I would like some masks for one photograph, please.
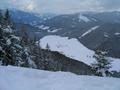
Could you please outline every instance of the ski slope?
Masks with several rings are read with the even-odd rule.
[[[106,78],[91,76],[78,76],[74,74],[62,72],[53,72],[45,71],[30,69],[22,68],[18,67],[14,67],[10,66],[6,67],[0,66],[0,90],[120,90],[120,79],[114,78]]]

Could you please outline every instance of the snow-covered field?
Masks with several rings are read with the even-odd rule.
[[[89,65],[95,61],[94,57],[93,59],[94,51],[90,50],[83,45],[76,39],[74,38],[70,39],[67,37],[62,37],[54,35],[51,35],[43,37],[40,41],[40,46],[45,49],[47,44],[48,43],[50,47],[51,50],[53,51],[57,51],[67,56],[76,60],[82,61],[83,62]]]
[[[38,70],[22,68],[18,67],[14,67],[10,66],[6,67],[0,66],[0,90],[120,90],[120,79],[114,78],[106,78],[91,76],[78,76],[70,73],[60,72],[51,72]]]
[[[87,64],[87,65],[91,65],[91,63],[94,63],[95,59],[93,57],[94,53],[95,55],[94,51],[90,50],[83,45],[76,39],[74,38],[70,39],[67,37],[62,37],[54,35],[48,35],[50,36],[46,36],[41,39],[40,42],[41,47],[45,49],[47,44],[48,43],[50,47],[51,50],[53,51],[57,51],[67,56],[76,60],[81,61]],[[112,64],[112,68],[110,70],[120,71],[120,59],[118,59],[110,58],[113,60]],[[98,26],[97,26],[92,29],[98,28]]]

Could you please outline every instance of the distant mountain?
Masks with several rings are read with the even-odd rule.
[[[17,11],[11,11],[12,16],[14,20],[17,25],[17,27],[20,27],[20,23],[21,25],[25,25],[28,28],[30,32],[32,32],[31,36],[36,36],[39,38],[41,38],[47,35],[56,35],[65,36],[71,38],[76,38],[84,45],[88,48],[94,50],[99,49],[108,51],[108,55],[114,57],[120,57],[119,53],[120,53],[119,41],[120,25],[120,12],[109,12],[93,13],[89,12],[83,13],[70,14],[62,15],[58,15],[50,14],[40,15],[33,13],[29,13],[21,11]],[[118,49],[115,49],[114,43],[116,44]]]
[[[32,26],[34,26],[38,25],[42,22],[55,16],[55,14],[48,14],[50,13],[42,14],[34,13],[26,12],[19,10],[10,10],[11,15],[14,22],[17,23],[28,24]]]
[[[108,54],[112,57],[116,57],[120,58],[120,33],[114,33],[114,36],[111,37],[105,41],[100,45],[97,47],[97,49],[104,50],[108,51]]]
[[[95,44],[93,43],[99,43],[100,44],[105,41],[109,39],[110,38],[115,36],[115,34],[120,32],[120,28],[119,30],[120,26],[120,24],[118,23],[106,23],[102,25],[101,25],[97,28],[84,36],[85,37],[80,38],[82,42],[83,41],[86,41],[88,38],[89,40],[90,41],[92,45],[90,47],[95,48],[93,45]],[[86,44],[88,44],[87,42]]]
[[[34,13],[30,13],[18,10],[11,10],[10,12],[13,20],[15,23],[19,23],[30,24],[35,23],[35,24],[40,22],[41,20],[42,19],[35,14]]]

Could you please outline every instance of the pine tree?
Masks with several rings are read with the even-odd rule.
[[[94,56],[95,60],[96,58],[96,62],[92,64],[93,69],[96,71],[99,76],[109,76],[110,74],[109,70],[111,67],[111,61],[107,59],[106,54],[106,52],[98,51],[97,51],[95,55]]]
[[[1,24],[0,31],[0,43],[1,49],[0,56],[0,60],[2,63],[2,65],[12,65],[19,66],[24,62],[21,57],[23,50],[23,48],[20,43],[20,38],[14,34],[14,31],[16,31],[12,29],[12,25],[10,19],[11,18],[9,14],[9,13],[8,9],[5,13],[5,16],[3,16],[3,20],[4,20],[3,24]]]
[[[36,39],[34,43],[31,47],[31,51],[33,56],[32,60],[33,58],[33,60],[36,64],[38,69],[42,69],[43,71],[44,67],[44,62],[43,64],[44,61],[43,52],[39,44],[40,42],[39,40],[37,43]]]
[[[29,50],[27,49],[29,48],[24,47],[24,52],[23,50],[22,58],[24,61],[25,63],[21,66],[26,67],[33,68],[37,68],[37,67],[34,61],[33,60]]]
[[[47,43],[46,47],[46,51],[44,51],[44,70],[50,70],[54,71],[57,70],[58,66],[56,65],[58,65],[56,61],[53,59],[52,52],[50,51],[50,47],[48,43]]]
[[[3,31],[1,27],[0,28],[0,65],[4,64],[1,62],[3,62],[5,53],[3,49],[4,44],[4,40]]]
[[[2,10],[0,10],[0,28],[2,26],[3,22],[3,17]]]
[[[12,27],[13,25],[13,23],[12,23],[9,10],[7,9],[4,15],[4,24],[5,26],[9,26]]]
[[[48,43],[47,42],[46,49],[46,50],[50,51],[50,47]]]
[[[19,33],[19,34],[21,38],[21,43],[25,46],[29,45],[30,43],[30,41],[27,28],[26,29],[23,25]]]
[[[32,55],[33,57],[32,52],[32,46],[33,42],[34,41],[30,40],[27,29],[23,26],[22,27],[19,33],[19,34],[21,38],[21,43],[24,47],[24,48],[23,52],[22,57],[25,62],[23,66],[25,67],[36,68],[37,68],[37,67],[34,61],[33,60]]]
[[[1,25],[0,30],[0,64],[3,65],[8,66],[6,65],[22,66],[27,67],[36,68],[36,67],[33,61],[32,62],[32,58],[30,54],[31,53],[29,47],[29,43],[27,42],[23,43],[22,40],[24,41],[22,37],[22,39],[15,34],[15,31],[17,30],[13,29],[13,24],[11,20],[10,13],[9,15],[9,10],[6,10],[6,11],[3,17],[0,17],[3,19],[3,23],[1,24],[0,25]],[[27,38],[28,40],[28,37]]]
[[[50,68],[49,64],[50,60],[50,56],[49,49],[50,48],[47,42],[46,49],[48,51],[43,51],[43,62],[44,70],[49,70]]]

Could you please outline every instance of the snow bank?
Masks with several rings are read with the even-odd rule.
[[[37,70],[14,67],[11,66],[5,67],[0,66],[0,90],[120,90],[120,79],[114,78],[103,78],[92,76],[78,76],[70,73],[58,72],[52,72]]]
[[[93,59],[94,51],[90,50],[83,45],[76,39],[74,38],[70,39],[67,37],[62,37],[54,35],[51,35],[43,37],[40,41],[40,46],[45,49],[48,42],[48,46],[49,45],[51,50],[53,51],[57,51],[67,56],[76,60],[82,61],[83,62],[89,65],[95,61],[94,57]]]

